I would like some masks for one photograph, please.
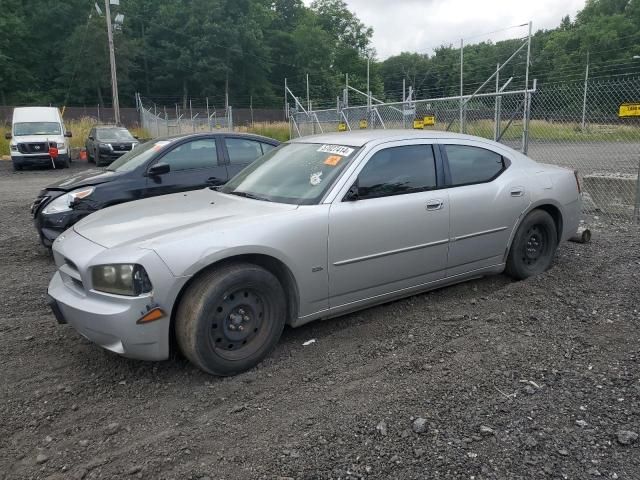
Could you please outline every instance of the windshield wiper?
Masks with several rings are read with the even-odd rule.
[[[226,192],[231,195],[235,195],[251,199],[264,201],[271,202],[271,200],[265,197],[246,192],[240,191],[234,191],[232,192]]]

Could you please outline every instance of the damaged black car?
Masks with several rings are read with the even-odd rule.
[[[113,205],[155,196],[221,185],[259,157],[279,145],[278,141],[270,138],[249,134],[221,132],[185,135],[155,139],[141,145],[121,156],[105,169],[86,170],[49,186],[41,191],[31,207],[31,213],[42,244],[49,248],[58,236],[82,218],[96,211]]]

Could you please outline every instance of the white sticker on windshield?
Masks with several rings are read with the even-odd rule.
[[[312,186],[316,186],[319,185],[322,181],[322,176],[323,172],[321,172],[311,173],[309,182]]]
[[[351,155],[355,150],[352,148],[340,145],[334,145],[324,144],[316,151],[320,152],[332,154],[336,155],[347,156]]]

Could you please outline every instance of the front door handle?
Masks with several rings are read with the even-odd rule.
[[[426,205],[426,210],[429,211],[434,211],[442,209],[444,205],[444,201],[440,199],[433,199],[435,200],[430,200]]]
[[[513,197],[522,197],[524,194],[524,188],[522,187],[516,187],[512,189],[511,188],[510,195]]]

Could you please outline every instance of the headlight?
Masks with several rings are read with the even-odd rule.
[[[100,150],[108,151],[112,151],[113,149],[112,145],[109,143],[100,143],[99,146]]]
[[[72,205],[75,200],[85,198],[92,194],[95,189],[94,187],[90,187],[69,192],[58,197],[48,204],[44,209],[42,213],[45,214],[54,214],[69,211],[72,209]]]
[[[65,149],[66,147],[65,143],[57,143],[57,148],[60,149]]]
[[[91,269],[93,289],[99,291],[107,293],[130,296],[138,296],[144,293],[152,292],[152,285],[145,270],[141,265],[135,264],[114,264],[112,265],[103,265],[95,266]]]
[[[18,149],[18,146],[16,145],[10,145],[10,150],[12,151],[16,151],[17,153]]]

